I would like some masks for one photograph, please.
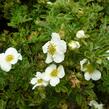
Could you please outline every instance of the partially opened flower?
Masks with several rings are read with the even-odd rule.
[[[43,73],[40,72],[36,72],[36,73],[35,77],[31,79],[30,83],[33,85],[34,85],[32,89],[34,89],[38,86],[47,86],[48,84],[48,82],[43,79]]]
[[[77,49],[81,46],[80,45],[78,41],[73,41],[72,39],[71,43],[70,41],[68,45],[72,50]]]
[[[55,64],[52,64],[46,68],[45,73],[44,80],[49,81],[50,81],[50,85],[53,86],[55,86],[60,83],[60,78],[63,78],[65,75],[64,69],[62,65],[61,64],[58,68]]]
[[[42,48],[44,53],[47,53],[47,57],[45,62],[47,63],[51,63],[53,61],[57,63],[59,63],[63,61],[64,59],[64,54],[66,51],[67,46],[66,48],[66,42],[65,41],[60,39],[60,37],[58,33],[52,33],[51,37],[52,35],[52,39],[45,44]]]
[[[107,50],[106,53],[109,53],[109,50]],[[107,60],[109,60],[109,56],[108,55]]]
[[[0,65],[1,69],[7,72],[11,70],[12,63],[13,64],[15,64],[19,61],[17,60],[22,60],[22,57],[20,53],[18,53],[16,49],[12,47],[8,48],[5,52],[6,53],[2,53],[0,56]]]
[[[84,30],[79,30],[78,32],[77,30],[76,37],[79,39],[84,38],[88,38],[87,37],[85,34]]]
[[[90,100],[89,106],[94,107],[96,109],[103,109],[103,104],[98,104],[98,102],[94,100],[92,100],[91,102]]]
[[[99,70],[95,69],[93,65],[86,59],[82,59],[84,60],[80,61],[81,71],[85,72],[84,75],[84,76],[86,80],[90,80],[91,79],[96,81],[100,79],[101,77],[101,72]]]

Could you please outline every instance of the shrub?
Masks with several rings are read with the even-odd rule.
[[[20,61],[16,64],[12,66],[12,69],[8,72],[3,71],[1,67],[0,74],[0,109],[49,109],[81,109],[90,109],[90,101],[94,100],[98,101],[94,104],[100,103],[104,104],[104,108],[108,109],[109,99],[109,52],[108,54],[109,46],[109,25],[109,2],[105,0],[52,0],[48,2],[48,0],[1,0],[0,3],[0,53],[5,53],[6,49],[10,47],[17,48],[18,52],[22,54],[22,61]],[[65,41],[67,48],[64,53],[65,57],[61,62],[54,62],[55,60],[51,63],[59,66],[62,65],[65,71],[65,76],[60,78],[60,83],[53,86],[49,84],[45,87],[37,86],[33,91],[31,82],[33,77],[35,76],[36,72],[45,72],[45,70],[50,64],[45,62],[47,55],[48,54],[44,54],[42,48],[44,44],[51,40],[52,33],[56,33],[60,38],[61,41]],[[94,108],[102,109],[97,107],[93,104]],[[0,59],[0,67],[2,63]],[[62,43],[56,43],[57,45]],[[87,59],[84,62],[83,59]]]

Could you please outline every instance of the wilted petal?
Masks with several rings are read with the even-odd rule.
[[[87,72],[84,74],[85,80],[90,80],[91,79],[91,75]]]
[[[101,77],[101,72],[98,70],[94,70],[94,71],[91,75],[92,80],[96,80],[95,81],[100,79]]]

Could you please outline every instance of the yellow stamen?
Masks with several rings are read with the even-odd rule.
[[[6,61],[9,62],[13,60],[14,58],[14,56],[12,55],[7,55],[6,57]]]
[[[42,79],[38,79],[37,83],[42,83],[44,81]]]
[[[58,75],[58,71],[59,70],[55,69],[51,72],[51,76],[53,77],[56,77]]]
[[[56,46],[54,44],[50,44],[48,48],[48,52],[52,55],[54,55],[56,51]]]
[[[92,64],[87,64],[87,70],[90,74],[91,73],[94,71],[94,68]]]

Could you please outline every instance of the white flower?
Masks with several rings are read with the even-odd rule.
[[[101,72],[93,67],[93,65],[86,59],[82,59],[84,60],[80,61],[81,71],[86,72],[84,74],[85,80],[90,80],[91,79],[96,81],[100,79],[101,77]]]
[[[83,38],[87,38],[87,37],[84,32],[84,30],[79,30],[76,34],[76,36],[78,39]]]
[[[72,40],[68,45],[72,50],[76,49],[80,47],[80,45],[78,41],[74,41]]]
[[[5,53],[0,54],[0,65],[1,69],[7,72],[11,70],[12,64],[16,64],[18,60],[22,60],[22,57],[20,53],[18,53],[16,49],[11,47],[9,48],[5,51]]]
[[[48,82],[43,79],[43,73],[39,72],[36,72],[36,74],[34,78],[31,78],[33,79],[29,82],[33,85],[34,85],[32,89],[34,89],[38,86],[47,86],[48,84]]]
[[[67,46],[66,48],[66,42],[65,41],[60,39],[60,37],[58,33],[52,33],[51,37],[52,35],[52,39],[45,44],[42,48],[43,49],[43,53],[47,53],[47,57],[45,62],[47,63],[51,63],[53,61],[57,63],[59,63],[63,61],[64,59],[64,54],[66,51]]]
[[[65,75],[64,69],[62,65],[61,65],[57,68],[58,67],[54,64],[52,64],[46,68],[45,73],[44,80],[49,81],[50,81],[50,85],[53,86],[55,86],[60,83],[60,78],[63,78]]]
[[[90,101],[89,106],[92,106],[96,109],[103,109],[103,104],[98,104],[95,100],[91,100],[93,101]]]

